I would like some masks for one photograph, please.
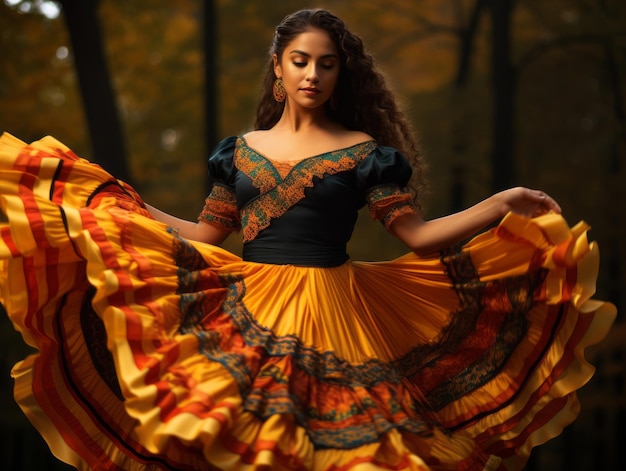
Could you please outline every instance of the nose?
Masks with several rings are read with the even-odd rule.
[[[312,83],[317,83],[319,80],[318,65],[314,63],[311,63],[308,69],[307,74],[306,80]]]

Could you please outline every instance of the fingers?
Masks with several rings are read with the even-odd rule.
[[[523,187],[517,187],[505,190],[500,194],[504,199],[505,203],[511,211],[529,217],[536,217],[551,212],[558,214],[562,213],[560,205],[551,197],[546,193],[542,191]]]
[[[531,190],[531,191],[537,199],[541,205],[541,209],[545,212],[552,211],[558,213],[556,214],[561,214],[562,212],[560,205],[551,197],[544,192],[539,190]]]
[[[548,196],[548,203],[547,205],[549,209],[557,213],[557,214],[561,214],[562,210],[559,204],[552,198]]]

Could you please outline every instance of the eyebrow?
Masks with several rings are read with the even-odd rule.
[[[307,57],[311,57],[311,55],[310,54],[300,50],[294,50],[290,51],[290,54],[296,54],[301,55]],[[322,59],[327,58],[334,58],[338,57],[337,54],[331,53],[321,56]]]

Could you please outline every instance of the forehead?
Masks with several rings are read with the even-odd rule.
[[[319,29],[312,29],[302,33],[297,36],[289,43],[285,49],[285,53],[288,54],[295,50],[304,52],[310,55],[335,55],[338,53],[337,48],[330,36],[327,32]]]

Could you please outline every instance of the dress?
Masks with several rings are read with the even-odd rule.
[[[254,150],[240,137],[225,138],[208,162],[214,184],[200,219],[243,234],[244,260],[216,246],[185,240],[172,229],[150,217],[139,195],[128,185],[78,156],[51,136],[28,145],[5,133],[0,140],[0,206],[9,220],[0,224],[0,299],[25,341],[40,351],[14,366],[15,398],[58,458],[84,470],[346,470],[351,469],[436,470],[521,469],[533,447],[555,436],[578,415],[576,392],[594,374],[582,351],[605,336],[616,314],[612,304],[592,299],[598,267],[598,246],[587,242],[584,222],[571,228],[555,213],[528,220],[510,213],[497,227],[428,258],[411,254],[386,262],[353,262],[344,251],[359,207],[369,204],[372,215],[387,225],[397,216],[414,210],[404,188],[411,168],[396,150],[369,142],[312,157],[285,169]]]

